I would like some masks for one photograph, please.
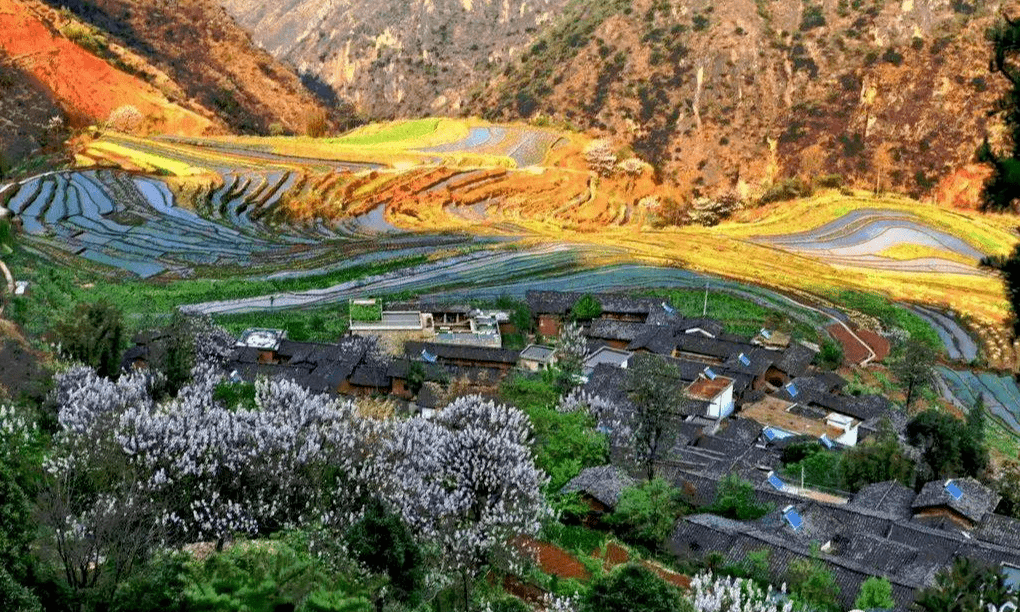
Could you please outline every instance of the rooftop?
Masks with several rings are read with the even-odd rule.
[[[686,390],[687,395],[692,398],[711,401],[726,391],[726,389],[732,386],[733,380],[724,376],[716,376],[714,380],[704,377],[699,378],[689,385]]]
[[[520,359],[524,359],[544,363],[550,363],[556,352],[554,347],[533,344],[526,347],[520,354]]]
[[[616,507],[622,490],[635,484],[635,480],[619,468],[611,465],[588,468],[581,471],[579,475],[570,481],[561,489],[562,493],[584,492],[611,509]]]
[[[948,507],[970,520],[976,523],[981,521],[985,515],[991,513],[998,504],[1000,497],[995,491],[986,487],[973,478],[964,478],[945,481],[931,481],[926,483],[913,502],[912,507],[915,512],[937,507]],[[951,484],[961,493],[959,500],[950,493]]]
[[[832,441],[846,433],[842,429],[830,426],[825,420],[813,419],[790,410],[798,404],[773,396],[767,396],[761,400],[744,406],[741,411],[741,415],[767,425],[797,434],[809,435],[818,438],[825,433]]]
[[[257,328],[251,328],[244,331],[241,335],[235,346],[253,348],[263,350],[277,350],[284,339],[286,339],[286,331],[279,329]]]

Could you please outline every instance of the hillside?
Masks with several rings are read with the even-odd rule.
[[[249,29],[260,46],[321,80],[372,118],[456,113],[470,88],[492,71],[501,70],[525,50],[539,31],[556,17],[568,0],[339,0],[323,4],[320,0],[219,0],[244,28]]]
[[[104,56],[115,45],[125,48],[153,70],[142,70],[142,74],[161,73],[169,83],[171,99],[197,104],[211,112],[219,122],[236,132],[268,132],[275,122],[285,131],[304,132],[308,118],[322,111],[321,103],[304,87],[295,73],[253,45],[250,36],[211,0],[182,0],[151,2],[140,0],[45,0],[53,8],[64,8],[97,30],[101,39],[83,38],[84,45]]]
[[[498,120],[549,118],[609,136],[659,167],[667,181],[688,186],[694,195],[717,195],[736,188],[743,197],[760,195],[764,187],[786,177],[812,178],[835,173],[859,187],[879,185],[918,196],[930,194],[936,185],[969,160],[989,127],[987,115],[1001,87],[987,70],[989,49],[983,35],[1003,4],[957,0],[834,0],[829,2],[761,0],[548,0],[538,3],[451,0],[407,2],[333,2],[326,11],[310,0],[220,0],[264,48],[329,84],[369,116],[382,118],[458,113]]]
[[[681,3],[658,0],[619,0],[607,3],[573,2],[569,14],[543,35],[512,69],[493,79],[468,105],[467,111],[492,118],[553,117],[612,136],[664,170],[665,178],[709,195],[735,188],[747,195],[748,187],[775,182],[781,177],[839,174],[861,186],[881,185],[917,195],[929,193],[938,181],[969,160],[990,125],[985,111],[991,109],[1001,86],[988,72],[989,48],[982,35],[1000,9],[998,2],[977,3],[943,0],[841,0],[833,2],[780,2],[776,0],[718,0]]]

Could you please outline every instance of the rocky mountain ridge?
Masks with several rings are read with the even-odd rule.
[[[323,5],[309,0],[220,0],[265,48],[332,85],[370,118],[452,114],[556,122],[599,133],[655,164],[664,180],[689,186],[692,197],[736,192],[746,198],[773,189],[796,191],[800,186],[785,181],[792,177],[892,188],[915,195],[927,194],[966,163],[986,133],[998,139],[1000,129],[989,115],[1001,86],[986,69],[990,51],[983,34],[1006,5],[994,0],[545,0],[539,3],[472,0],[426,0],[414,2],[335,0]]]

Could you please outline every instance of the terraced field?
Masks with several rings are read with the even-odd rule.
[[[441,119],[426,119],[368,126],[336,139],[270,138],[139,139],[113,134],[83,143],[80,163],[114,165],[151,174],[129,180],[140,197],[116,205],[154,216],[178,217],[167,214],[168,191],[201,240],[211,243],[204,255],[216,262],[196,261],[152,247],[144,252],[127,251],[144,231],[108,225],[122,210],[97,215],[105,230],[58,230],[73,223],[56,209],[41,208],[67,178],[40,179],[37,186],[19,187],[17,208],[26,228],[50,247],[114,262],[141,274],[206,272],[197,267],[230,265],[244,258],[237,250],[256,252],[256,268],[270,275],[274,268],[308,269],[402,240],[421,239],[416,247],[470,236],[585,249],[593,245],[615,248],[617,261],[687,269],[803,296],[827,296],[844,289],[883,294],[887,299],[936,310],[920,313],[948,338],[947,350],[954,359],[970,361],[978,350],[935,312],[957,312],[981,333],[982,356],[995,366],[1011,367],[1015,356],[1001,327],[1008,314],[1000,279],[976,266],[981,255],[1007,253],[1017,239],[1011,217],[945,210],[902,197],[828,192],[812,198],[746,209],[716,227],[659,227],[660,203],[675,194],[654,182],[650,168],[620,169],[607,177],[592,177],[584,160],[585,136],[527,127]],[[85,248],[94,235],[103,241],[101,250]],[[129,238],[127,248],[114,238],[118,231]],[[188,232],[175,227],[167,232],[186,237]],[[172,177],[158,180],[150,175],[156,172]]]
[[[975,372],[967,370],[957,371],[939,366],[938,373],[940,378],[939,385],[940,394],[964,412],[974,405],[979,395],[983,398],[986,408],[992,416],[994,420],[1004,427],[1017,438],[1013,441],[1020,444],[1020,389],[1012,377],[986,372]],[[1015,457],[1016,448],[1012,450]]]
[[[988,274],[974,265],[985,255],[959,237],[932,227],[915,215],[906,212],[877,209],[858,209],[850,212],[835,220],[806,232],[756,237],[756,241],[791,252],[815,257],[839,266],[871,268],[894,271],[914,272],[918,271],[957,274]]]
[[[463,243],[463,236],[378,236],[395,230],[371,213],[348,220],[342,225],[268,223],[262,218],[297,181],[297,174],[283,171],[229,175],[229,180],[209,194],[204,216],[178,205],[167,183],[157,178],[118,171],[104,170],[54,173],[23,182],[5,191],[6,206],[19,218],[31,246],[55,258],[74,256],[144,278],[164,274],[181,278],[199,274],[218,276],[231,273],[277,273],[282,270],[321,269],[332,262],[362,263],[423,253],[444,246]]]

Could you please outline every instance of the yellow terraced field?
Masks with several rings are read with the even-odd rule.
[[[719,226],[655,229],[651,224],[658,209],[649,199],[676,196],[652,181],[650,172],[592,179],[581,154],[588,138],[565,133],[554,148],[548,138],[542,165],[518,170],[506,155],[528,126],[494,126],[471,120],[428,119],[368,126],[334,139],[229,137],[180,141],[102,138],[87,145],[84,154],[99,162],[158,169],[185,176],[204,171],[219,181],[216,167],[281,168],[303,174],[298,189],[281,199],[280,212],[296,220],[338,220],[385,205],[385,221],[411,231],[464,231],[474,233],[528,235],[533,241],[596,244],[617,249],[621,258],[671,264],[769,286],[823,295],[842,288],[878,292],[891,298],[952,308],[987,326],[1001,327],[1009,314],[1000,279],[977,269],[975,254],[1007,254],[1017,240],[1014,217],[945,209],[899,196],[847,195],[832,191],[809,198],[740,211]],[[847,224],[845,234],[851,235],[867,222],[897,220],[908,225],[907,229],[855,247],[853,257],[829,250],[810,251],[811,234],[827,224],[838,240],[845,215],[866,221]],[[378,168],[341,170],[323,164],[323,160],[372,163]],[[501,135],[490,143],[472,141],[480,129]],[[931,243],[934,235],[955,241],[956,248]],[[930,261],[950,263],[939,272],[921,266]],[[529,134],[547,138],[549,132],[532,130]],[[438,145],[442,151],[420,151]],[[917,259],[918,269],[906,269]],[[463,141],[469,150],[456,150]]]

